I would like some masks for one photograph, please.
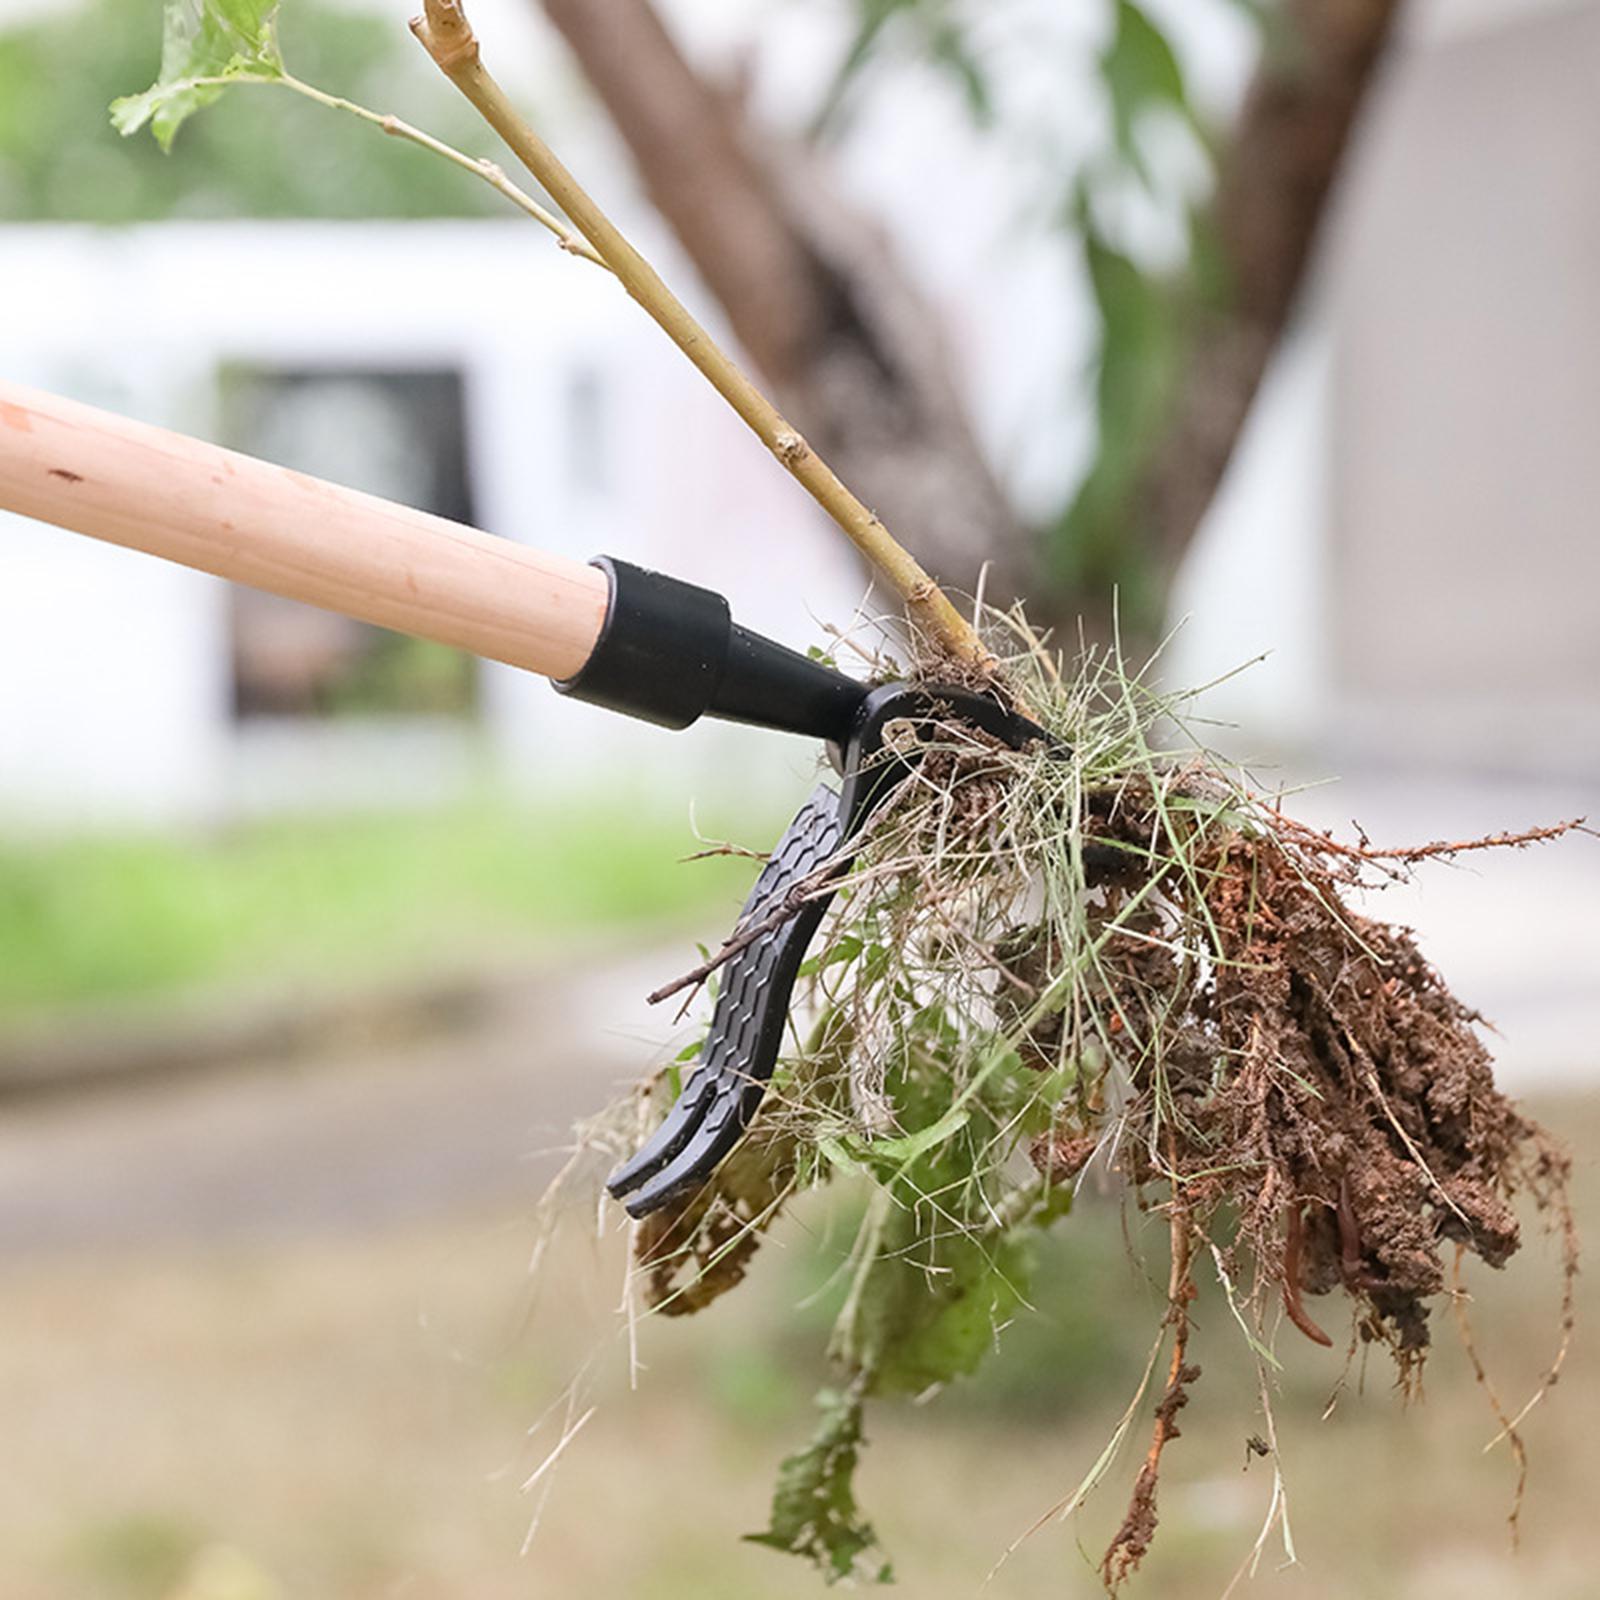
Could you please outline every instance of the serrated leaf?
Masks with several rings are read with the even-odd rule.
[[[862,1444],[862,1402],[858,1394],[824,1391],[817,1397],[823,1418],[809,1445],[782,1462],[772,1504],[769,1529],[746,1537],[748,1541],[811,1560],[830,1584],[845,1579],[878,1583],[893,1582],[892,1568],[878,1545],[874,1529],[861,1516],[854,1497],[854,1475]]]
[[[1022,1240],[1014,1235],[944,1230],[930,1237],[909,1209],[899,1208],[886,1225],[878,1253],[858,1289],[849,1331],[849,1360],[870,1376],[873,1392],[918,1394],[974,1372],[993,1346],[997,1329],[1021,1303],[1029,1268],[1029,1255]]]
[[[180,126],[189,116],[220,98],[228,80],[272,81],[283,78],[285,71],[275,34],[279,0],[167,0],[164,10],[162,62],[157,81],[143,93],[116,100],[111,107],[112,124],[126,137],[148,125],[162,148],[169,149]]]

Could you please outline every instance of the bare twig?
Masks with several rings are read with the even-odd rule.
[[[490,124],[639,303],[902,597],[913,624],[945,653],[991,677],[998,668],[975,631],[931,577],[880,521],[843,483],[790,422],[712,338],[515,108],[481,61],[478,40],[459,0],[425,0],[425,14],[413,20],[411,29],[446,76]]]
[[[1506,831],[1465,840],[1436,841],[1414,846],[1375,848],[1363,834],[1361,844],[1350,844],[1277,811],[1272,817],[1274,826],[1301,841],[1310,843],[1319,851],[1359,862],[1412,864],[1425,860],[1452,858],[1463,853],[1492,849],[1519,848],[1556,839],[1575,831],[1591,832],[1584,817],[1516,831]]]
[[[379,127],[384,133],[407,140],[446,159],[483,180],[554,235],[565,251],[605,268],[606,264],[602,256],[567,224],[511,181],[496,163],[464,153],[393,115],[376,113],[354,102],[329,94],[286,74],[282,80],[284,86],[329,108],[346,111]]]
[[[797,915],[807,902],[828,889],[845,868],[842,863],[829,861],[796,882],[761,915],[741,925],[714,955],[687,973],[652,992],[647,998],[649,1004],[658,1004],[686,989],[696,987],[743,950]]]
[[[1137,1476],[1126,1516],[1102,1560],[1101,1574],[1108,1591],[1115,1592],[1138,1566],[1148,1549],[1156,1526],[1156,1495],[1162,1455],[1167,1444],[1180,1434],[1175,1415],[1188,1402],[1188,1387],[1199,1375],[1199,1369],[1186,1362],[1190,1327],[1189,1306],[1196,1293],[1191,1275],[1193,1224],[1187,1210],[1175,1198],[1169,1217],[1171,1252],[1167,1321],[1174,1334],[1166,1388],[1156,1408],[1156,1419],[1146,1457]]]
[[[679,859],[683,864],[709,859],[730,857],[764,862],[769,859],[770,853],[721,840]]]
[[[278,76],[212,75],[184,80],[187,88],[231,88],[256,84],[289,90],[324,107],[349,114],[387,134],[423,148],[480,179],[554,235],[563,249],[602,268],[607,263],[573,228],[509,179],[496,163],[467,154],[393,114],[377,112],[368,107],[320,89],[286,72]]]

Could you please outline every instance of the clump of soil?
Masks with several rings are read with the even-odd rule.
[[[1389,853],[1345,845],[1262,808],[1249,828],[1226,828],[1200,841],[1160,839],[1165,825],[1135,785],[1121,791],[1107,812],[1108,836],[1146,840],[1144,859],[1165,862],[1153,896],[1148,875],[1106,874],[1093,921],[1109,926],[1099,997],[1117,1030],[1157,1039],[1122,1111],[1116,1162],[1143,1202],[1169,1211],[1176,1267],[1168,1321],[1176,1331],[1168,1382],[1156,1407],[1152,1443],[1101,1573],[1114,1589],[1136,1568],[1154,1538],[1160,1457],[1200,1370],[1184,1360],[1193,1254],[1216,1246],[1233,1279],[1251,1283],[1258,1312],[1274,1297],[1295,1329],[1319,1346],[1336,1343],[1306,1300],[1342,1293],[1354,1309],[1352,1340],[1384,1346],[1412,1392],[1431,1340],[1431,1311],[1450,1294],[1450,1257],[1475,1256],[1492,1269],[1504,1267],[1522,1242],[1514,1202],[1525,1194],[1562,1234],[1569,1283],[1561,1339],[1571,1332],[1571,1283],[1577,1248],[1566,1198],[1571,1161],[1561,1146],[1498,1089],[1477,1013],[1454,996],[1406,930],[1354,913],[1342,894],[1375,865],[1532,842],[1564,828]],[[1095,1146],[1101,1113],[1070,1106],[1031,1152],[1041,1172],[1073,1173]],[[1206,960],[1185,962],[1174,925],[1203,923],[1211,938]]]
[[[1405,930],[1358,915],[1344,904],[1339,887],[1354,880],[1351,850],[1290,822],[1271,832],[1226,832],[1196,849],[1153,851],[1168,860],[1165,903],[1117,921],[1130,889],[1112,882],[1097,916],[1115,923],[1103,965],[1105,1001],[1120,1023],[1164,1040],[1124,1118],[1122,1166],[1136,1187],[1176,1186],[1192,1225],[1203,1232],[1227,1209],[1232,1251],[1278,1290],[1294,1326],[1320,1345],[1334,1342],[1305,1308],[1305,1298],[1343,1289],[1356,1303],[1360,1337],[1386,1343],[1409,1376],[1429,1343],[1429,1305],[1446,1288],[1446,1253],[1456,1245],[1493,1267],[1503,1267],[1520,1245],[1513,1199],[1524,1190],[1545,1209],[1560,1202],[1569,1168],[1565,1154],[1498,1089],[1476,1013],[1455,998]],[[1212,959],[1184,967],[1161,930],[1174,905],[1214,930]],[[1125,791],[1110,816],[1113,829],[1147,835],[1159,827]],[[1047,1161],[1084,1138],[1081,1119],[1069,1114],[1042,1153]]]

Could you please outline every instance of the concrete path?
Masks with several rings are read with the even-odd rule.
[[[277,1237],[325,1228],[368,1228],[432,1216],[446,1210],[525,1197],[533,1205],[575,1120],[597,1111],[650,1064],[672,1033],[672,1017],[651,1011],[641,997],[695,958],[686,947],[629,955],[586,975],[552,974],[505,993],[473,1031],[364,1053],[342,1050],[295,1061],[14,1104],[0,1116],[0,1255],[161,1242]]]

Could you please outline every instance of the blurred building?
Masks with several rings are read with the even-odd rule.
[[[1249,432],[1242,457],[1195,548],[1174,609],[1191,617],[1175,648],[1175,677],[1202,683],[1262,650],[1274,657],[1212,695],[1212,707],[1287,746],[1314,744],[1337,761],[1595,777],[1600,771],[1600,550],[1592,531],[1600,487],[1600,197],[1587,154],[1600,142],[1600,6],[1482,0],[1447,9],[1399,50],[1379,84],[1334,218],[1319,280]]]

